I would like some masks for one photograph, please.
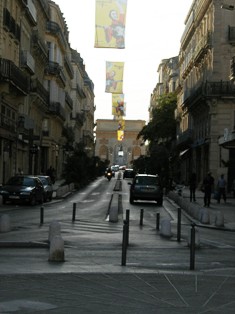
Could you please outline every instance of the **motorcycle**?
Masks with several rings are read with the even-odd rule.
[[[112,172],[107,172],[107,175],[106,176],[109,181],[111,180],[112,176]]]

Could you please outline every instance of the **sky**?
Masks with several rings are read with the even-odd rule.
[[[83,59],[87,73],[94,84],[95,104],[96,108],[95,115],[95,119],[112,119],[112,93],[105,93],[106,67],[106,61],[119,62],[124,62],[123,92],[125,96],[126,108],[126,120],[144,120],[148,122],[149,115],[148,108],[149,108],[151,95],[159,79],[157,70],[161,60],[173,57],[178,55],[180,47],[180,40],[185,27],[184,22],[193,1],[191,0],[127,0],[125,40],[125,49],[101,48],[94,48],[95,36],[95,16],[96,0],[54,0],[59,6],[63,14],[67,24],[69,32],[69,41],[72,48],[77,50]]]

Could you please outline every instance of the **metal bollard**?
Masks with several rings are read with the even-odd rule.
[[[128,224],[126,220],[124,220],[123,231],[122,249],[122,260],[121,264],[122,266],[126,266],[126,259],[127,249],[127,245],[128,229]]]
[[[190,252],[190,270],[194,270],[195,268],[195,225],[194,223],[190,226],[192,226],[191,231],[191,235]]]
[[[127,229],[127,247],[129,244],[129,227],[130,215],[130,211],[128,208],[126,211],[126,215]]]
[[[42,225],[44,222],[44,207],[41,207],[40,210],[40,224]]]
[[[159,230],[160,220],[160,213],[157,213],[156,218],[156,229]]]
[[[75,221],[76,217],[76,203],[73,203],[73,210],[72,221]]]
[[[144,213],[144,209],[141,209],[140,214],[140,226],[143,226],[143,219]]]
[[[180,242],[181,240],[181,208],[178,208],[178,213],[177,228],[177,241]]]

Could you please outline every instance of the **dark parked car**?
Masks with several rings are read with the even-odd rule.
[[[137,174],[130,185],[130,196],[129,200],[131,204],[133,204],[135,200],[151,200],[155,201],[159,204],[157,205],[162,205],[163,201],[163,190],[161,185],[159,176],[155,175],[141,174]]]
[[[128,178],[134,178],[136,173],[135,172],[133,169],[129,168],[128,167],[125,171],[124,169],[123,178],[123,179]]]
[[[42,203],[43,203],[43,196],[44,190],[42,182],[38,178],[34,176],[29,176],[21,175],[19,176],[15,176],[10,178],[6,184],[2,187],[0,189],[0,195],[2,195],[3,200],[3,204],[4,204],[9,201],[12,202],[17,202],[17,203],[22,201],[30,203],[31,205],[35,205],[37,202]]]
[[[44,202],[48,201],[46,200],[50,201],[52,200],[53,190],[53,186],[52,181],[50,177],[51,176],[38,175],[37,176],[41,181],[43,185],[44,189]]]

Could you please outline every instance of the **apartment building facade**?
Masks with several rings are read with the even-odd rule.
[[[221,137],[227,136],[235,130],[235,86],[233,80],[233,67],[231,67],[231,62],[235,55],[235,11],[222,10],[221,5],[225,2],[218,0],[194,0],[189,11],[185,21],[185,29],[181,39],[179,57],[179,78],[177,90],[178,95],[176,115],[177,123],[177,140],[176,144],[180,152],[181,159],[180,180],[187,183],[191,173],[196,172],[198,182],[202,181],[208,171],[212,172],[213,177],[217,180],[221,173],[225,174],[229,187],[235,177],[235,145],[225,145],[225,141],[221,141]],[[235,6],[235,0],[230,0],[229,4]]]
[[[46,0],[2,0],[0,4],[0,134],[0,182],[5,183],[8,178],[21,170],[25,173],[33,174],[44,173],[51,166],[55,168],[57,177],[61,177],[64,162],[68,153],[67,139],[65,130],[69,129],[74,135],[72,146],[85,140],[91,157],[94,153],[94,139],[93,135],[94,121],[94,86],[85,70],[82,58],[79,62],[73,60],[72,55],[78,53],[69,46],[69,34],[66,22],[59,7],[55,2]],[[79,115],[83,116],[82,120],[76,119]],[[75,91],[79,85],[79,92]],[[74,74],[80,72],[80,76]]]

